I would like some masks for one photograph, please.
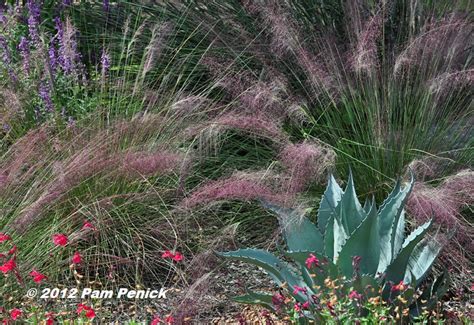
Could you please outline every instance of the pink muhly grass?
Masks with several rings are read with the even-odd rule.
[[[262,137],[271,139],[277,142],[284,141],[287,137],[277,122],[263,115],[247,115],[231,113],[227,113],[199,126],[190,128],[186,131],[189,136],[194,136],[200,133],[206,134],[210,137],[218,137],[221,133],[230,129],[240,130]]]
[[[159,173],[166,173],[175,169],[180,166],[184,159],[182,155],[165,151],[159,151],[154,153],[140,152],[130,152],[125,154],[123,158],[121,169],[128,177],[144,176],[150,176]]]
[[[176,116],[183,117],[187,117],[191,114],[200,112],[201,108],[208,106],[212,106],[211,101],[207,98],[203,96],[198,96],[190,95],[178,99],[174,101],[171,107],[172,112],[176,114]]]
[[[448,226],[454,226],[463,207],[474,203],[474,172],[469,171],[462,171],[445,179],[444,182],[437,187],[431,187],[424,183],[416,183],[407,204],[408,211],[417,218],[425,219],[433,216],[438,223]]]
[[[440,67],[443,69],[446,67],[462,70],[466,61],[466,57],[469,53],[465,46],[471,42],[469,41],[473,31],[474,25],[466,19],[454,14],[434,23],[426,24],[420,34],[413,39],[400,54],[396,59],[394,67],[394,74],[398,74],[404,68],[408,69],[425,65],[423,68],[431,71]],[[412,70],[418,73],[420,70]]]
[[[464,86],[471,86],[474,82],[474,69],[467,69],[448,73],[444,73],[428,82],[430,91],[437,94],[442,96],[447,95],[445,90],[456,88],[460,88]]]
[[[72,189],[86,179],[91,177],[108,169],[113,170],[116,165],[116,161],[107,157],[103,152],[87,149],[81,151],[75,155],[68,161],[62,164],[63,168],[59,168],[55,176],[45,187],[41,196],[32,203],[15,221],[14,228],[18,231],[22,232],[27,230],[33,223],[40,219],[40,216],[47,207],[66,195]]]
[[[366,24],[363,30],[359,33],[352,58],[350,59],[352,67],[356,72],[371,72],[373,68],[377,66],[377,56],[378,52],[377,47],[377,42],[381,35],[384,20],[382,14],[382,10],[379,10]]]
[[[278,56],[285,54],[294,55],[298,63],[306,74],[313,85],[317,85],[324,88],[327,91],[334,89],[333,79],[328,70],[318,57],[314,55],[306,49],[304,47],[296,25],[277,1],[269,5],[257,7],[261,14],[265,24],[269,29],[271,33],[271,47]]]
[[[269,187],[263,184],[263,182],[247,175],[230,176],[231,177],[210,182],[197,188],[191,195],[184,200],[181,205],[185,208],[191,208],[200,205],[208,204],[216,201],[229,200],[250,200],[265,199],[265,200],[278,203],[284,201],[284,197],[276,193]]]
[[[470,170],[465,170],[446,178],[439,186],[435,187],[430,186],[425,183],[416,183],[410,196],[407,203],[407,211],[417,219],[423,221],[429,218],[434,218],[435,222],[447,230],[456,230],[456,239],[465,245],[469,246],[467,249],[472,251],[474,248],[470,236],[471,228],[468,224],[462,217],[461,213],[464,207],[474,204],[474,172]]]
[[[272,120],[264,116],[255,115],[251,116],[247,115],[240,115],[228,114],[218,118],[212,122],[214,124],[248,131],[255,134],[260,135],[266,136],[272,138],[276,138],[280,139],[283,137],[281,128]]]
[[[290,177],[286,185],[288,193],[297,193],[302,191],[308,186],[310,182],[325,179],[325,173],[335,162],[335,155],[334,151],[320,143],[303,142],[298,144],[288,143],[282,150],[279,156],[282,163],[287,170],[286,173]]]
[[[30,131],[24,136],[12,145],[9,156],[3,164],[0,164],[0,172],[1,178],[0,183],[3,187],[7,186],[11,183],[20,181],[23,175],[28,175],[34,171],[39,162],[44,161],[40,158],[45,154],[45,148],[48,142],[48,133],[46,128],[38,128]]]
[[[281,105],[285,103],[282,97],[286,90],[286,86],[283,80],[276,79],[270,82],[257,81],[252,85],[236,97],[239,103],[237,109],[240,111],[246,111],[255,114],[264,114],[264,113],[276,115],[280,115],[284,113],[284,110]]]
[[[271,33],[271,47],[279,56],[286,52],[290,52],[298,47],[297,31],[294,27],[294,22],[290,19],[289,15],[284,12],[284,10],[278,2],[275,2],[269,5],[262,5],[258,8],[266,25],[269,29]]]
[[[145,50],[145,57],[144,64],[142,72],[142,78],[150,71],[151,71],[156,64],[159,57],[164,47],[165,40],[171,31],[171,26],[168,22],[163,24],[158,24],[152,28],[152,34],[151,39],[148,45]]]
[[[332,93],[337,89],[334,82],[333,78],[324,64],[320,62],[319,58],[311,53],[307,50],[301,47],[297,50],[297,54],[296,58],[300,66],[301,66],[308,77],[312,84],[318,88],[322,88],[325,92]]]

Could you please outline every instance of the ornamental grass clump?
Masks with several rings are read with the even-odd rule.
[[[405,236],[405,205],[414,183],[413,177],[408,183],[399,182],[381,205],[377,207],[374,199],[367,200],[362,207],[357,198],[353,180],[350,174],[346,189],[342,190],[332,176],[321,200],[316,223],[311,222],[301,211],[263,202],[264,206],[276,213],[287,247],[280,258],[266,250],[248,249],[219,253],[223,257],[253,264],[264,269],[278,286],[281,293],[277,295],[251,292],[235,299],[240,302],[261,304],[273,311],[292,315],[293,319],[311,319],[319,322],[333,318],[342,320],[346,317],[364,318],[381,321],[393,316],[396,320],[425,317],[447,290],[448,284],[447,274],[439,277],[430,285],[423,283],[443,246],[427,236],[432,224],[431,219]]]

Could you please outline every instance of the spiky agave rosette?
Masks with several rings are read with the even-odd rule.
[[[394,285],[402,283],[411,286],[412,290],[419,288],[443,246],[439,243],[427,240],[426,235],[432,225],[431,220],[415,229],[406,238],[405,229],[404,205],[413,187],[413,178],[404,187],[399,180],[395,187],[378,209],[374,201],[367,200],[363,206],[358,202],[351,174],[345,192],[340,188],[333,176],[330,176],[328,185],[320,203],[317,224],[312,223],[301,211],[284,208],[264,202],[264,206],[277,213],[287,248],[283,255],[293,263],[288,263],[268,251],[256,249],[240,249],[236,251],[220,253],[221,256],[246,262],[263,268],[279,286],[287,286],[297,303],[305,303],[312,311],[317,310],[317,300],[318,288],[324,288],[326,279],[340,277],[346,280],[347,288],[357,288],[362,293],[367,285],[373,288],[372,295],[381,294],[384,300],[393,300]],[[411,316],[418,316],[423,308],[432,307],[438,298],[445,293],[448,283],[447,277],[441,276],[419,296],[411,295],[409,303]],[[275,310],[271,295],[259,293],[251,293],[236,299],[241,302],[258,303]],[[307,264],[310,256],[322,262],[316,270],[311,271]],[[305,311],[304,316],[311,318],[318,318],[318,314]]]

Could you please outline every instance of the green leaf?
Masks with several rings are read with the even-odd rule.
[[[326,228],[326,232],[324,238],[324,251],[327,257],[331,259],[335,264],[339,254],[342,248],[348,237],[343,227],[339,221],[336,217],[331,217]]]
[[[307,286],[302,278],[292,266],[281,260],[271,253],[260,249],[240,249],[236,251],[218,253],[218,255],[231,259],[237,260],[252,264],[262,268],[269,274],[278,285],[288,284],[292,289],[296,286],[303,287]],[[301,293],[294,296],[301,301],[305,301],[306,297]],[[308,294],[313,294],[311,288],[308,288]]]
[[[265,293],[261,293],[248,290],[247,294],[239,296],[234,297],[233,300],[239,303],[248,304],[253,304],[260,305],[264,307],[273,311],[275,311],[274,304],[273,306],[272,299],[272,295]]]
[[[359,201],[356,194],[353,180],[352,173],[350,173],[348,183],[346,189],[343,194],[339,203],[336,208],[336,219],[339,219],[347,235],[350,235],[360,224],[367,214],[366,214]]]
[[[335,210],[338,204],[341,199],[343,192],[339,185],[337,183],[333,175],[330,175],[326,189],[321,199],[317,217],[317,221],[319,229],[321,233],[325,233],[327,224],[328,224],[330,217],[335,215]]]
[[[399,254],[397,256],[387,268],[385,279],[392,282],[397,283],[405,279],[405,275],[408,267],[408,263],[413,252],[415,248],[423,239],[432,224],[432,220],[430,220],[412,232],[406,239]]]
[[[322,253],[324,248],[323,236],[319,230],[308,218],[304,217],[300,211],[293,209],[284,208],[262,201],[264,207],[271,210],[277,214],[280,226],[284,235],[285,241],[290,251],[308,250]]]
[[[405,212],[406,211],[402,210],[397,224],[394,241],[393,244],[393,252],[392,256],[396,256],[399,252],[402,247],[405,237]]]
[[[411,182],[404,188],[402,190],[398,181],[394,189],[382,205],[379,211],[379,232],[381,248],[380,251],[380,260],[377,272],[383,273],[393,260],[400,249],[400,244],[404,239],[404,220],[403,209],[407,198],[413,186],[413,177]]]
[[[363,208],[366,213],[368,214],[370,212],[371,206],[371,200],[368,198],[366,198]]]
[[[408,283],[412,281],[412,276],[415,277],[416,283],[418,286],[430,269],[434,261],[437,257],[442,248],[441,244],[433,240],[431,240],[427,242],[421,242],[417,245],[412,253],[408,262],[408,268],[405,277],[404,282]]]
[[[347,240],[342,248],[337,261],[337,265],[339,266],[344,276],[348,277],[352,277],[353,273],[352,260],[354,256],[360,256],[361,258],[360,269],[361,273],[366,274],[375,275],[379,261],[380,247],[377,212],[375,201],[373,201],[372,204],[371,209],[368,215],[359,226]]]

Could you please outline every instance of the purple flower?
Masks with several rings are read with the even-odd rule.
[[[1,34],[0,37],[0,50],[2,51],[1,56],[3,63],[7,66],[9,66],[11,63],[11,56],[7,41]]]
[[[64,72],[69,75],[73,75],[77,76],[81,74],[81,56],[77,48],[76,35],[77,31],[72,24],[68,18],[63,26],[61,19],[57,17],[54,19],[57,32],[55,37],[59,45],[58,56],[58,61],[59,65]]]
[[[28,74],[30,69],[30,46],[28,41],[27,38],[22,36],[20,39],[20,44],[19,42],[18,48],[20,52],[20,54],[23,60],[23,68],[26,74]]]
[[[47,111],[49,112],[53,112],[54,110],[54,106],[51,98],[50,91],[51,91],[48,83],[47,82],[43,82],[40,84],[39,91],[39,95],[44,104]]]
[[[57,53],[54,42],[54,38],[52,41],[51,39],[50,45],[48,50],[49,62],[51,70],[52,73],[54,74],[57,68],[58,64],[58,58]]]
[[[7,22],[7,18],[5,16],[3,9],[0,8],[0,24],[6,24]]]
[[[28,27],[30,39],[31,39],[33,43],[38,44],[40,40],[38,27],[39,27],[40,22],[41,8],[39,3],[35,0],[28,0],[27,5],[29,13],[28,16]]]
[[[103,0],[103,8],[105,12],[109,12],[110,9],[110,5],[108,0]]]
[[[17,78],[11,66],[12,60],[10,51],[7,40],[1,35],[0,36],[0,49],[1,59],[6,68],[13,83],[16,83],[18,79]]]

